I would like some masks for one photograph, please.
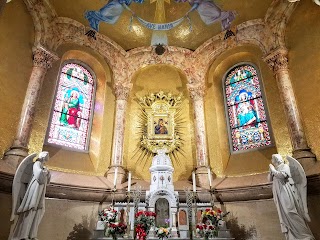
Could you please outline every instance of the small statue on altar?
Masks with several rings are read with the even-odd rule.
[[[49,153],[45,151],[42,151],[34,163],[33,160],[37,154],[33,153],[25,158],[18,167],[14,177],[12,188],[12,208],[11,221],[14,221],[13,230],[8,240],[33,239],[37,239],[38,227],[45,211],[45,197],[46,187],[50,180],[50,172],[44,165],[49,159]]]
[[[315,239],[310,229],[307,224],[310,220],[307,205],[307,181],[305,173],[300,163],[295,159],[287,155],[288,164],[285,163],[280,154],[272,154],[272,164],[269,165],[269,174],[268,179],[273,182],[273,198],[276,205],[281,226],[281,230],[285,236],[287,240],[297,240],[295,239],[311,240]]]

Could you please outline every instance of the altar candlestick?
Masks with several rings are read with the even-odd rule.
[[[196,192],[196,178],[194,170],[192,173],[193,187],[193,192]]]
[[[114,189],[116,189],[117,176],[118,172],[118,167],[115,168],[114,177],[114,181],[113,186],[114,184]]]
[[[212,175],[211,177],[211,171],[209,166],[208,171],[208,176],[210,189],[212,186],[212,177],[211,179]]]
[[[128,177],[128,192],[130,192],[131,188],[131,173],[129,170]]]

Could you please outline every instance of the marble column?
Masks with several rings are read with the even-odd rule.
[[[193,103],[194,115],[193,113],[194,119],[195,140],[196,144],[196,170],[197,186],[209,188],[208,175],[208,168],[210,167],[208,159],[207,146],[206,132],[205,123],[204,102],[205,88],[204,84],[200,83],[194,84],[188,84],[187,87],[191,98]],[[215,177],[213,175],[212,179]]]
[[[126,172],[123,167],[123,156],[124,140],[125,126],[126,110],[127,102],[130,91],[132,87],[132,84],[125,84],[115,84],[114,88],[115,92],[116,100],[116,106],[114,132],[113,139],[112,152],[111,165],[109,169],[106,174],[108,180],[114,182],[114,176],[116,167],[117,169],[117,175],[116,184],[120,184],[126,181]]]
[[[178,236],[178,232],[177,234],[178,230],[176,225],[176,221],[177,209],[172,209],[172,218],[171,229],[171,233],[172,237],[177,238]]]
[[[26,94],[22,108],[19,125],[18,126],[16,135],[13,144],[7,152],[5,152],[3,160],[14,169],[16,168],[22,159],[28,155],[28,145],[35,113],[36,108],[44,77],[48,69],[51,68],[53,62],[59,59],[54,53],[49,51],[41,46],[33,48],[33,66],[27,89]]]
[[[293,157],[297,159],[305,168],[309,168],[307,166],[315,162],[316,158],[309,147],[306,138],[302,124],[301,118],[298,110],[296,101],[290,77],[288,63],[288,53],[286,48],[280,48],[269,54],[264,59],[268,64],[273,71],[276,78],[279,90],[281,102],[284,108],[288,127],[289,129],[291,140],[293,152]]]

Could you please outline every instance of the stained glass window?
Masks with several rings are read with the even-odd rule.
[[[224,88],[225,92],[226,107],[227,117],[229,121],[229,129],[231,148],[233,152],[252,149],[271,145],[271,136],[267,120],[267,115],[262,94],[262,91],[258,73],[256,69],[250,65],[247,64],[234,67],[226,75]]]
[[[91,118],[93,106],[94,86],[93,76],[84,66],[74,63],[66,63],[62,68],[60,74],[55,97],[53,109],[51,115],[51,119],[47,137],[47,143],[61,146],[78,150],[87,150],[90,125],[91,125]]]

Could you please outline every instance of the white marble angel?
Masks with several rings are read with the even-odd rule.
[[[289,165],[285,163],[280,154],[272,154],[272,164],[269,165],[270,172],[268,177],[273,183],[273,198],[277,208],[282,232],[285,236],[287,240],[313,240],[315,239],[310,229],[307,224],[310,220],[307,205],[307,181],[305,173],[300,163],[295,159],[289,156],[287,158]]]
[[[49,160],[49,153],[44,151],[40,153],[36,161],[34,163],[33,160],[37,154],[35,153],[28,156],[24,159],[18,167],[14,177],[12,189],[12,208],[11,221],[14,221],[13,230],[10,235],[9,240],[33,239],[37,239],[38,227],[45,211],[45,197],[46,187],[50,180],[50,173],[44,164]]]

